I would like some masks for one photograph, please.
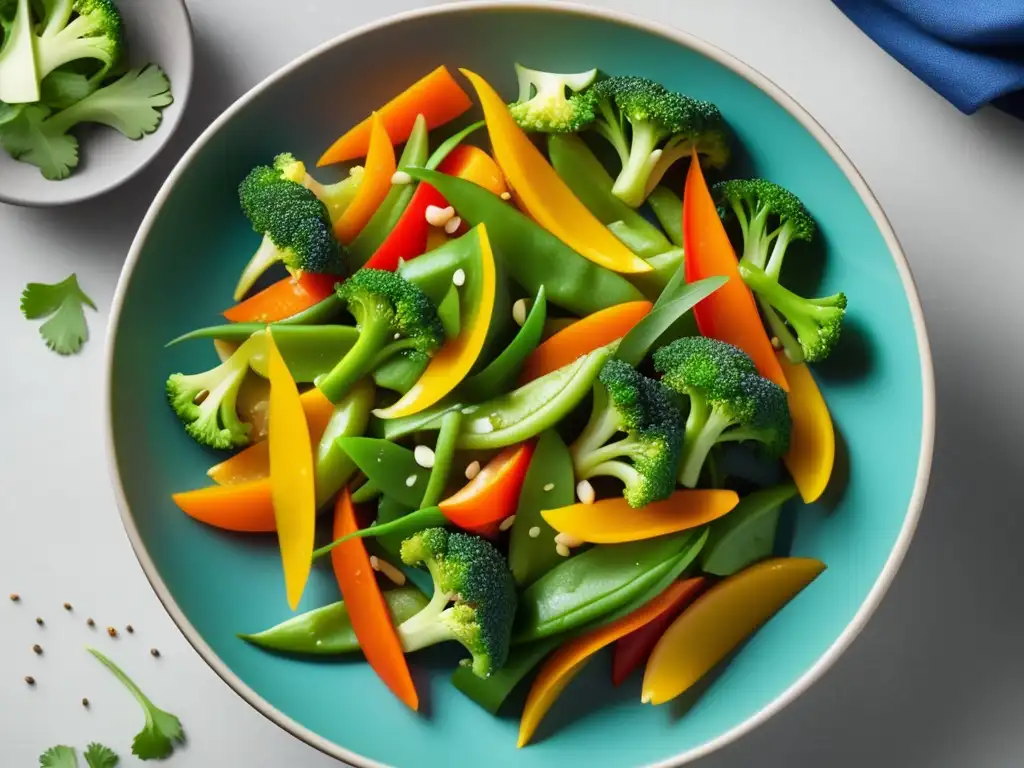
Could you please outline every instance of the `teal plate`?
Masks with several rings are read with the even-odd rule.
[[[874,611],[905,553],[923,502],[932,451],[934,408],[932,370],[922,313],[905,258],[879,206],[850,162],[812,118],[776,86],[730,56],[688,35],[623,16],[550,2],[502,2],[447,6],[408,14],[355,31],[304,56],[243,97],[210,127],[182,159],[158,195],[136,238],[117,289],[109,339],[110,446],[118,498],[130,540],[156,592],[186,637],[231,688],[273,721],[326,753],[359,765],[613,766],[686,763],[745,733],[799,695],[839,656]],[[512,62],[555,71],[574,71],[597,66],[608,72],[640,74],[718,104],[737,135],[740,156],[733,171],[767,176],[803,197],[820,225],[827,260],[791,257],[790,272],[820,271],[819,294],[845,290],[850,300],[849,326],[834,360],[815,369],[840,433],[840,461],[828,501],[794,514],[791,552],[824,560],[829,570],[755,636],[687,711],[639,704],[639,677],[613,689],[607,657],[597,657],[551,711],[531,747],[516,750],[517,718],[491,718],[447,683],[457,650],[438,649],[415,656],[412,667],[426,707],[418,716],[404,708],[359,660],[309,662],[260,652],[234,636],[267,627],[289,616],[275,539],[228,535],[186,518],[170,501],[171,492],[207,485],[205,470],[217,459],[187,438],[162,396],[169,372],[201,370],[215,360],[211,347],[195,343],[164,349],[164,342],[191,328],[214,323],[228,302],[236,275],[258,242],[238,209],[235,187],[250,168],[287,149],[311,163],[336,136],[408,84],[440,64],[476,70],[510,96],[515,89]],[[330,571],[317,568],[301,609],[338,599]]]

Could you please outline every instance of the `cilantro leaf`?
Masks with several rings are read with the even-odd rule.
[[[162,759],[170,756],[174,749],[174,742],[184,742],[184,735],[180,721],[177,717],[156,707],[124,672],[108,658],[96,649],[89,647],[86,649],[111,671],[136,699],[144,711],[145,717],[144,727],[135,737],[132,747],[132,753],[143,760]]]
[[[88,295],[83,292],[78,283],[76,274],[72,274],[62,282],[55,284],[30,283],[23,292],[21,300],[21,311],[27,319],[51,318],[40,327],[40,333],[50,349],[62,355],[77,353],[88,338],[88,330],[83,305],[87,305],[95,310],[96,306]]]
[[[98,743],[93,742],[88,745],[83,755],[89,768],[113,768],[119,763],[119,756],[109,748]]]
[[[39,757],[40,768],[77,768],[78,764],[76,754],[74,748],[62,745],[58,745],[50,748]]]

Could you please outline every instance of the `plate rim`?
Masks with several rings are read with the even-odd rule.
[[[686,31],[628,13],[561,0],[464,0],[390,15],[334,37],[284,65],[244,93],[202,132],[179,160],[155,196],[133,241],[115,289],[105,341],[104,401],[107,463],[121,519],[135,555],[156,595],[180,631],[211,669],[240,697],[270,721],[321,752],[360,768],[389,768],[385,763],[360,755],[317,734],[277,709],[240,679],[209,646],[181,611],[157,570],[143,542],[128,505],[117,462],[113,426],[113,368],[115,342],[127,289],[144,243],[157,216],[182,174],[213,135],[260,93],[325,52],[363,35],[405,21],[466,12],[493,10],[522,10],[561,13],[611,22],[653,34],[701,54],[757,86],[803,126],[836,163],[856,191],[882,235],[900,277],[909,306],[921,363],[922,433],[915,482],[902,527],[880,573],[850,622],[824,653],[790,685],[760,710],[711,740],[666,759],[648,764],[649,768],[675,768],[705,757],[754,730],[802,695],[829,670],[862,631],[887,592],[906,555],[920,518],[929,483],[935,441],[935,388],[933,362],[923,309],[910,265],[884,210],[859,170],[824,127],[796,99],[767,76],[729,52]]]

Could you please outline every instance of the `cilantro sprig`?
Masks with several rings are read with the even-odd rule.
[[[87,764],[88,768],[115,768],[119,762],[119,756],[109,748],[99,743],[94,742],[87,745],[86,749],[83,754]]]
[[[77,353],[88,338],[88,330],[84,310],[84,304],[96,311],[95,303],[79,286],[76,273],[56,284],[29,283],[21,296],[21,311],[28,320],[49,318],[40,328],[40,333],[49,348],[61,355],[69,355]]]
[[[143,729],[136,735],[132,745],[132,753],[143,760],[162,759],[170,756],[174,749],[174,742],[184,742],[184,734],[179,718],[156,707],[126,674],[112,661],[96,649],[90,647],[86,649],[111,671],[136,699],[142,708],[145,715],[145,723]]]
[[[77,768],[78,764],[76,754],[74,748],[62,745],[58,745],[50,748],[39,757],[40,768]]]

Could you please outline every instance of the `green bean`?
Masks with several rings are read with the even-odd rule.
[[[434,451],[434,459],[426,489],[420,503],[424,507],[433,506],[440,502],[446,487],[455,453],[456,441],[459,431],[462,416],[459,410],[448,411],[442,418],[440,429]]]

